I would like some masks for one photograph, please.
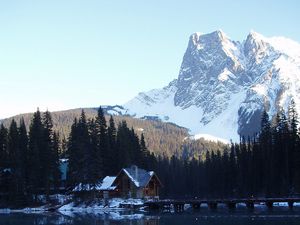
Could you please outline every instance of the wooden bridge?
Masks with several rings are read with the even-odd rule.
[[[217,209],[218,205],[221,204],[226,205],[230,209],[235,209],[237,204],[244,204],[249,209],[254,209],[254,204],[264,204],[267,208],[272,209],[275,202],[278,203],[287,203],[290,209],[292,209],[295,203],[300,203],[300,198],[254,198],[232,199],[224,199],[200,200],[196,199],[186,200],[158,200],[148,201],[143,204],[151,210],[170,209],[172,205],[176,212],[184,211],[184,205],[190,205],[194,209],[200,209],[201,204],[205,204],[211,209]]]

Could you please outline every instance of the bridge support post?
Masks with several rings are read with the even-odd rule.
[[[289,201],[288,204],[289,208],[292,209],[293,209],[294,202],[293,201]]]
[[[228,209],[232,210],[236,208],[236,203],[234,202],[227,202],[227,205]]]
[[[193,203],[192,206],[193,209],[196,210],[200,209],[201,203]]]
[[[174,210],[177,212],[183,212],[184,210],[184,204],[174,204]]]
[[[151,210],[159,210],[160,209],[160,205],[157,203],[152,203],[154,204],[150,204],[149,207]]]
[[[218,203],[216,202],[210,202],[208,203],[207,203],[209,208],[212,210],[218,209],[217,208]]]
[[[273,207],[273,201],[266,201],[266,206],[269,208],[267,209],[272,209]]]

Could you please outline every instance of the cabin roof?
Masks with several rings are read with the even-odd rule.
[[[135,185],[138,188],[147,186],[147,185],[152,177],[154,175],[155,175],[154,171],[147,171],[143,169],[138,168],[138,167],[134,165],[128,168],[123,168],[122,170],[130,179]]]
[[[142,188],[146,187],[153,176],[155,176],[160,184],[161,184],[160,180],[159,180],[154,172],[155,171],[147,171],[143,169],[138,168],[138,167],[134,165],[132,166],[127,168],[123,168],[119,173],[117,176],[107,176],[101,181],[100,181],[96,184],[85,184],[79,183],[73,190],[73,192],[88,191],[103,191],[107,190],[107,191],[116,189],[116,184],[115,182],[117,177],[119,177],[122,172],[130,179],[137,188]]]
[[[73,190],[73,192],[88,191],[100,191],[113,190],[117,187],[116,186],[112,186],[113,182],[115,181],[116,177],[112,176],[106,176],[103,180],[94,185],[90,184],[85,184],[79,183]]]
[[[113,190],[117,187],[113,186],[112,185],[116,178],[116,176],[106,176],[102,181],[102,183],[100,189],[101,190]]]

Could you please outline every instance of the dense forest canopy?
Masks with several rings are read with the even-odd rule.
[[[189,136],[188,130],[171,123],[165,123],[158,120],[146,120],[134,118],[127,116],[114,116],[114,120],[116,125],[124,120],[125,120],[129,128],[133,128],[138,135],[144,134],[147,148],[157,156],[160,155],[170,157],[175,155],[178,157],[191,158],[205,157],[206,150],[215,151],[224,149],[224,144],[220,142],[212,142],[202,139],[194,141],[188,138]],[[74,119],[80,117],[82,109],[71,109],[73,110],[60,111],[51,113],[53,124],[53,131],[59,134],[60,140],[67,140],[69,136]],[[19,126],[20,119],[23,118],[28,131],[32,119],[33,113],[29,113],[2,120],[2,124],[8,128],[13,118]],[[83,108],[87,120],[94,119],[97,115],[97,109],[93,108]],[[105,118],[107,122],[109,120],[110,116],[106,114]],[[105,114],[105,109],[103,109],[103,110]]]
[[[36,201],[39,194],[49,195],[58,191],[61,184],[59,165],[59,158],[68,158],[69,165],[66,188],[70,190],[79,183],[94,185],[105,176],[114,175],[122,168],[134,164],[142,168],[155,171],[164,185],[161,196],[166,197],[181,198],[186,197],[213,198],[246,197],[259,196],[276,197],[296,195],[300,193],[300,141],[298,129],[298,119],[293,101],[286,115],[282,110],[270,121],[267,112],[263,112],[261,120],[261,131],[251,137],[241,137],[240,143],[233,143],[229,146],[218,144],[206,145],[202,140],[194,142],[183,142],[180,147],[182,153],[164,154],[154,154],[154,151],[149,151],[146,134],[142,130],[136,131],[133,127],[128,126],[127,120],[115,120],[114,116],[106,117],[101,107],[97,111],[96,115],[88,118],[85,111],[81,110],[80,115],[73,120],[68,138],[59,138],[60,134],[55,131],[51,112],[42,113],[38,110],[33,115],[28,130],[22,117],[18,123],[12,118],[8,127],[1,125],[0,130],[0,167],[1,171],[0,182],[1,193],[6,193],[5,200],[11,204],[31,203]],[[164,131],[164,126],[158,123],[161,127]]]

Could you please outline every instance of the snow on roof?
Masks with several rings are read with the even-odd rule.
[[[143,169],[138,168],[138,167],[134,165],[128,168],[124,168],[120,171],[124,171],[124,172],[135,185],[138,188],[147,186],[147,185],[152,177],[153,176],[155,175],[154,171],[147,171]],[[91,191],[93,190],[98,191],[113,190],[117,187],[112,185],[116,179],[117,178],[114,176],[106,176],[103,180],[96,184],[83,184],[81,183],[76,186],[73,190],[73,192],[87,191]]]
[[[154,175],[154,171],[150,171],[148,172],[150,176],[153,176]]]
[[[101,185],[100,190],[113,190],[117,187],[113,186],[112,185],[116,178],[115,176],[106,176],[103,180]]]
[[[112,186],[113,182],[114,182],[116,177],[114,177],[106,176],[102,181],[96,184],[85,184],[79,183],[73,190],[73,192],[88,191],[94,191],[92,190],[98,191],[113,190],[117,187],[116,186]]]
[[[127,175],[135,185],[137,187],[144,187],[147,185],[151,178],[154,174],[154,172],[153,171],[149,171],[149,172],[145,170],[141,169],[134,165],[130,167],[122,169]]]
[[[101,185],[97,184],[93,185],[95,184],[84,184],[80,183],[71,191],[75,192],[86,191],[98,190],[99,189]]]

